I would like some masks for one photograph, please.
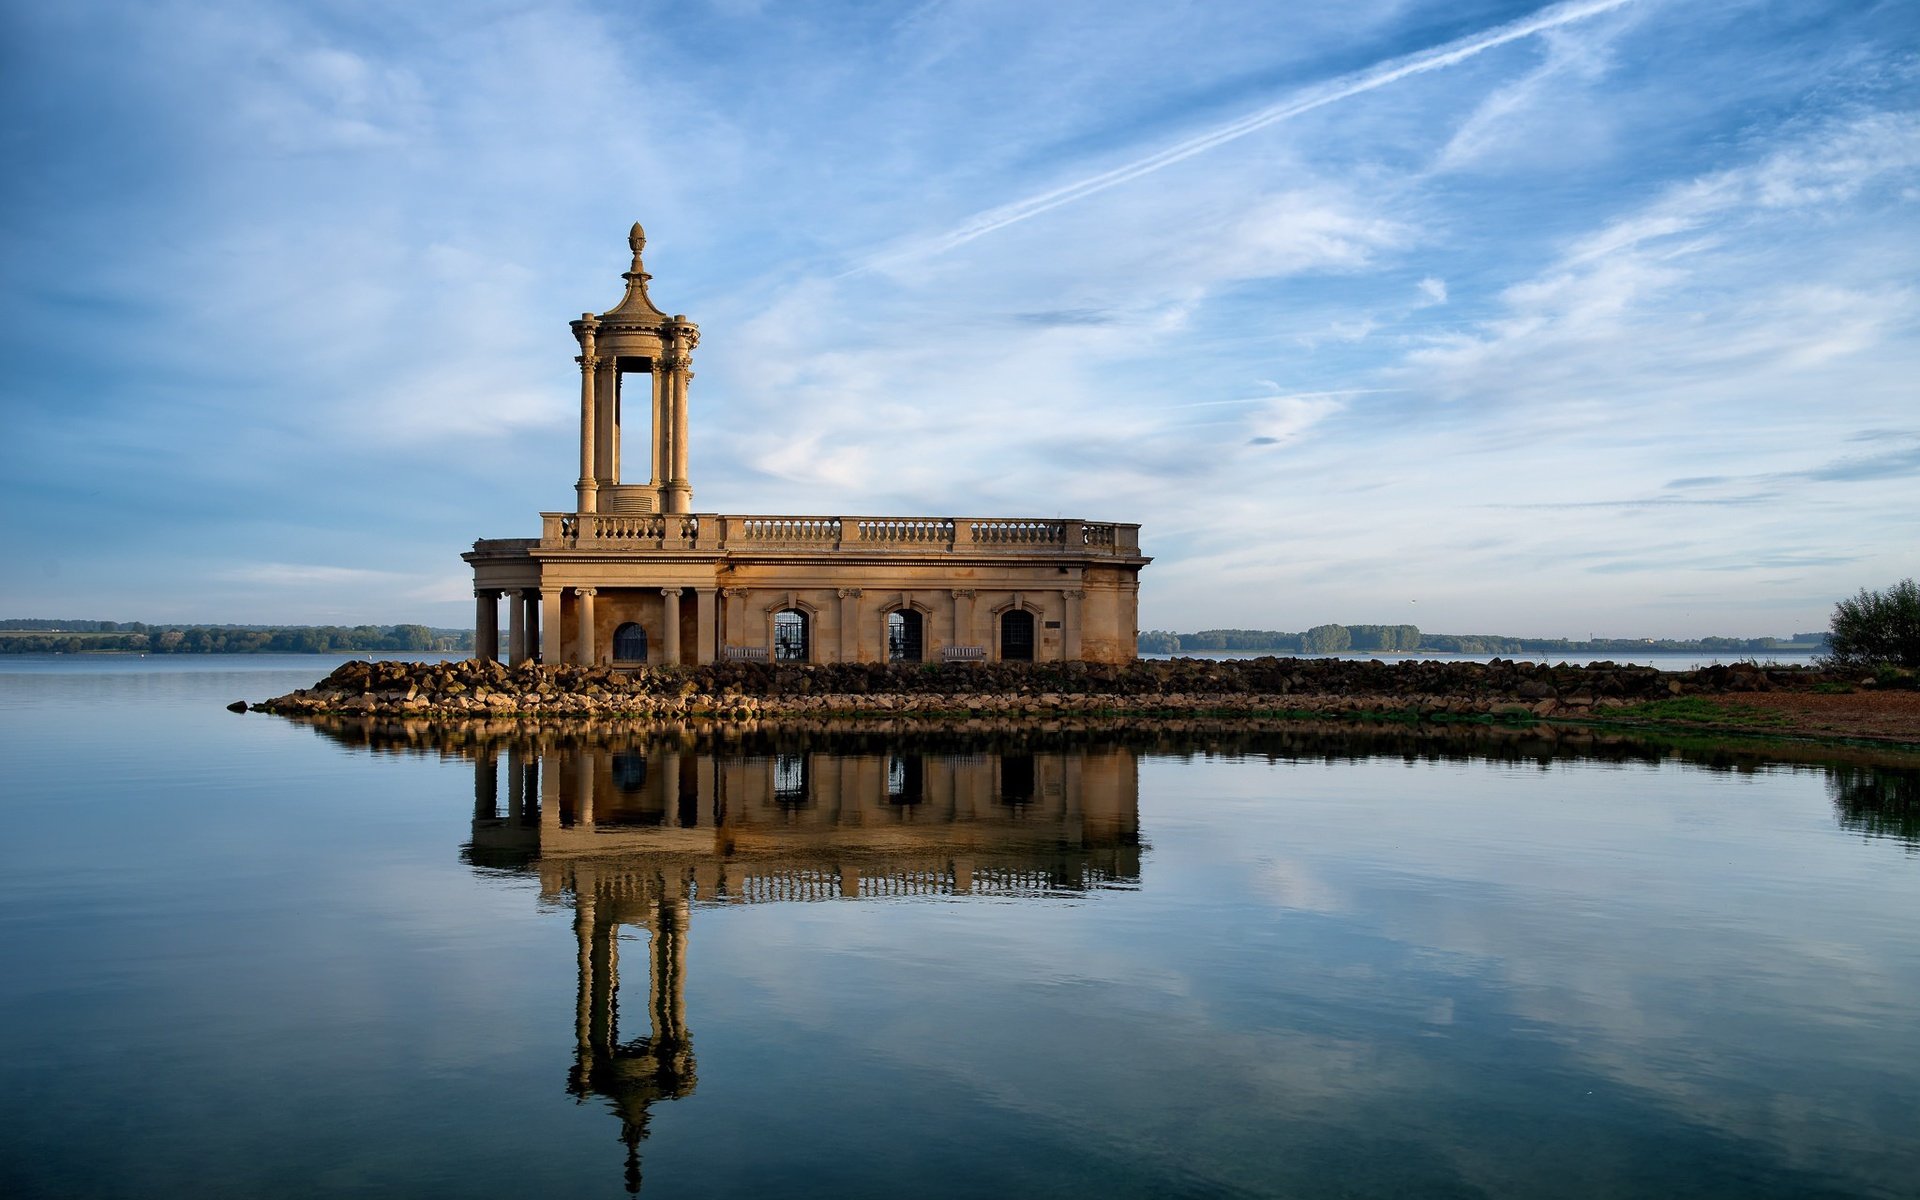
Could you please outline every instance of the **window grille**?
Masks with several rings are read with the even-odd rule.
[[[625,623],[616,629],[613,641],[613,651],[614,659],[619,662],[646,662],[648,655],[648,641],[645,629],[635,623]]]
[[[887,619],[887,634],[888,658],[890,662],[920,662],[923,658],[923,615],[912,608],[891,612]]]
[[[774,620],[774,656],[776,661],[789,662],[805,662],[810,660],[810,622],[806,613],[789,609],[777,613]]]

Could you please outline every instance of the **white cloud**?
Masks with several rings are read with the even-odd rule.
[[[1382,61],[1364,69],[1312,85],[1284,99],[1129,162],[980,213],[955,228],[919,244],[878,255],[869,265],[880,265],[891,258],[943,253],[986,235],[1151,174],[1264,129],[1339,102],[1415,77],[1461,64],[1488,51],[1621,8],[1632,0],[1568,0],[1516,21],[1425,50]]]
[[[1634,24],[1630,8],[1613,20],[1588,22],[1547,32],[1537,42],[1546,52],[1536,68],[1488,93],[1459,125],[1437,156],[1433,170],[1491,169],[1544,170],[1566,165],[1605,147],[1616,119],[1606,104],[1593,102],[1593,87],[1605,77],[1611,64],[1610,43]]]
[[[1252,441],[1258,445],[1279,446],[1290,445],[1305,436],[1311,429],[1344,407],[1338,399],[1326,396],[1294,395],[1276,397],[1264,403],[1259,410],[1251,415],[1248,422]]]
[[[330,565],[264,562],[225,568],[215,572],[215,577],[227,582],[269,588],[295,589],[393,583],[406,577],[390,572],[370,569]]]
[[[1223,280],[1285,276],[1318,271],[1353,271],[1370,265],[1379,252],[1406,243],[1411,231],[1397,222],[1368,212],[1346,199],[1293,191],[1265,198],[1235,221],[1229,233],[1215,249],[1214,275]]]
[[[1877,336],[1910,312],[1910,295],[1901,290],[1745,274],[1757,240],[1822,217],[1823,206],[1920,167],[1920,118],[1877,115],[1815,132],[1752,163],[1678,185],[1649,205],[1574,241],[1557,265],[1503,293],[1504,312],[1473,331],[1442,336],[1407,357],[1407,367],[1447,396],[1490,395],[1528,388],[1521,375],[1558,388],[1577,371],[1614,378],[1644,365],[1678,377],[1688,365],[1724,370],[1742,358],[1760,368],[1808,366],[1874,344]],[[1643,351],[1656,345],[1661,351],[1657,365]]]

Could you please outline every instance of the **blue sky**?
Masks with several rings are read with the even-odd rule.
[[[1920,7],[1894,3],[1590,0],[1558,5],[1495,2],[704,4],[10,3],[0,6],[0,129],[4,129],[0,615],[227,621],[468,623],[471,589],[458,555],[475,537],[532,536],[539,511],[571,506],[578,384],[567,320],[617,299],[628,223],[646,222],[655,300],[703,326],[692,394],[695,508],[739,513],[1073,515],[1143,524],[1142,627],[1301,627],[1332,620],[1553,636],[1753,635],[1823,628],[1835,598],[1920,572]]]

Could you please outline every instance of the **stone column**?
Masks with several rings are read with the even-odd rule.
[[[1062,774],[1062,794],[1069,839],[1084,840],[1084,817],[1082,805],[1084,786],[1082,771],[1083,755],[1064,755],[1058,760]]]
[[[689,428],[687,394],[691,377],[691,352],[698,341],[698,331],[681,313],[673,317],[675,339],[667,399],[670,406],[670,422],[673,433],[666,467],[668,491],[672,502],[669,512],[691,512],[691,490],[688,472]]]
[[[483,750],[475,757],[475,802],[474,817],[476,821],[495,819],[497,814],[498,798],[498,778],[496,761],[492,753]]]
[[[595,388],[594,409],[597,428],[594,475],[598,489],[618,484],[617,408],[616,361],[612,356],[599,357],[594,374]]]
[[[1068,662],[1080,659],[1082,652],[1082,602],[1086,593],[1080,589],[1067,589],[1063,591],[1064,607],[1062,634],[1062,658]]]
[[[663,826],[669,828],[681,827],[680,812],[681,808],[682,756],[678,749],[664,749],[657,752],[651,765],[656,769],[659,782],[664,815]]]
[[[716,767],[711,754],[701,754],[696,759],[696,769],[697,827],[712,829],[717,828],[716,809],[717,777]]]
[[[526,771],[515,752],[510,749],[507,753],[507,818],[518,828],[526,816],[526,781],[523,776]]]
[[[691,490],[688,472],[689,439],[688,404],[688,390],[693,374],[687,367],[691,360],[683,355],[680,361],[680,369],[675,372],[674,400],[675,408],[674,422],[675,434],[671,482],[678,494],[680,506],[676,511],[691,511]]]
[[[671,434],[671,407],[667,400],[669,371],[666,364],[670,354],[670,346],[654,362],[650,378],[652,436],[650,444],[650,486],[655,490],[657,511],[667,512],[665,486]]]
[[[703,666],[715,661],[716,624],[716,590],[712,588],[697,588],[696,593],[696,663]]]
[[[579,775],[576,781],[575,820],[576,828],[591,828],[594,823],[594,760],[590,754],[583,753],[576,759]]]
[[[497,661],[499,653],[498,639],[498,602],[499,592],[491,589],[476,590],[476,610],[474,656],[478,660]]]
[[[541,607],[538,643],[541,661],[548,665],[557,665],[561,662],[563,654],[560,642],[561,628],[561,601],[564,590],[557,588],[542,588],[538,594]]]
[[[526,630],[525,626],[526,608],[522,592],[515,590],[509,593],[509,639],[508,660],[510,665],[517,665],[526,659]]]
[[[578,647],[578,661],[581,665],[592,666],[597,664],[595,617],[595,599],[597,588],[575,588],[576,610],[579,628],[577,643]]]
[[[729,587],[722,590],[724,602],[724,646],[741,647],[745,645],[748,588],[740,587]]]
[[[680,642],[680,588],[663,588],[663,630],[662,643],[664,661],[677,666],[681,661]]]
[[[548,831],[557,831],[561,824],[561,816],[557,800],[547,795],[541,788],[542,770],[542,757],[536,748],[523,762],[521,771],[523,795],[532,796],[538,809],[538,817],[543,839],[549,836]]]
[[[689,908],[684,881],[671,881],[662,899],[652,930],[652,966],[649,983],[652,1034],[656,1043],[668,1051],[683,1051],[689,1038],[685,1018],[684,997],[685,963]]]
[[[508,747],[506,762],[507,784],[507,808],[509,819],[517,826],[521,824],[525,813],[525,766],[518,745]]]
[[[559,750],[549,744],[544,754],[538,753],[531,764],[536,775],[528,780],[537,787],[541,809],[541,822],[543,827],[560,825]]]
[[[837,590],[841,601],[840,610],[840,646],[837,662],[859,662],[859,601],[863,590],[859,588],[841,588]]]
[[[656,444],[660,510],[669,513],[691,512],[691,489],[687,479],[687,431],[686,392],[690,371],[690,352],[697,339],[697,329],[677,314],[667,330],[662,352],[655,365]]]
[[[972,645],[976,642],[973,633],[973,608],[976,592],[972,589],[956,589],[951,591],[953,607],[953,629],[950,645]]]
[[[576,484],[578,513],[596,512],[597,502],[595,427],[597,423],[595,377],[598,361],[594,354],[593,317],[586,313],[582,319],[583,327],[580,335],[583,353],[578,358],[581,368],[580,476]]]
[[[595,902],[591,889],[580,889],[575,896],[576,965],[577,969],[576,1026],[577,1052],[583,1067],[590,1069],[594,1051],[592,1032],[592,999],[594,992],[593,932],[595,925]]]

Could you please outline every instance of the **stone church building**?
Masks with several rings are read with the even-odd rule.
[[[573,511],[544,513],[538,538],[482,539],[463,557],[475,570],[477,656],[499,658],[500,605],[506,604],[508,660],[624,665],[701,664],[721,659],[826,662],[921,661],[1129,661],[1135,657],[1138,574],[1150,559],[1139,554],[1138,525],[1055,518],[737,515],[695,512],[688,474],[689,384],[699,328],[682,315],[666,315],[649,298],[642,228],[634,224],[624,296],[612,309],[571,322],[581,353],[580,466]],[[624,416],[646,420],[645,461],[623,470]]]

